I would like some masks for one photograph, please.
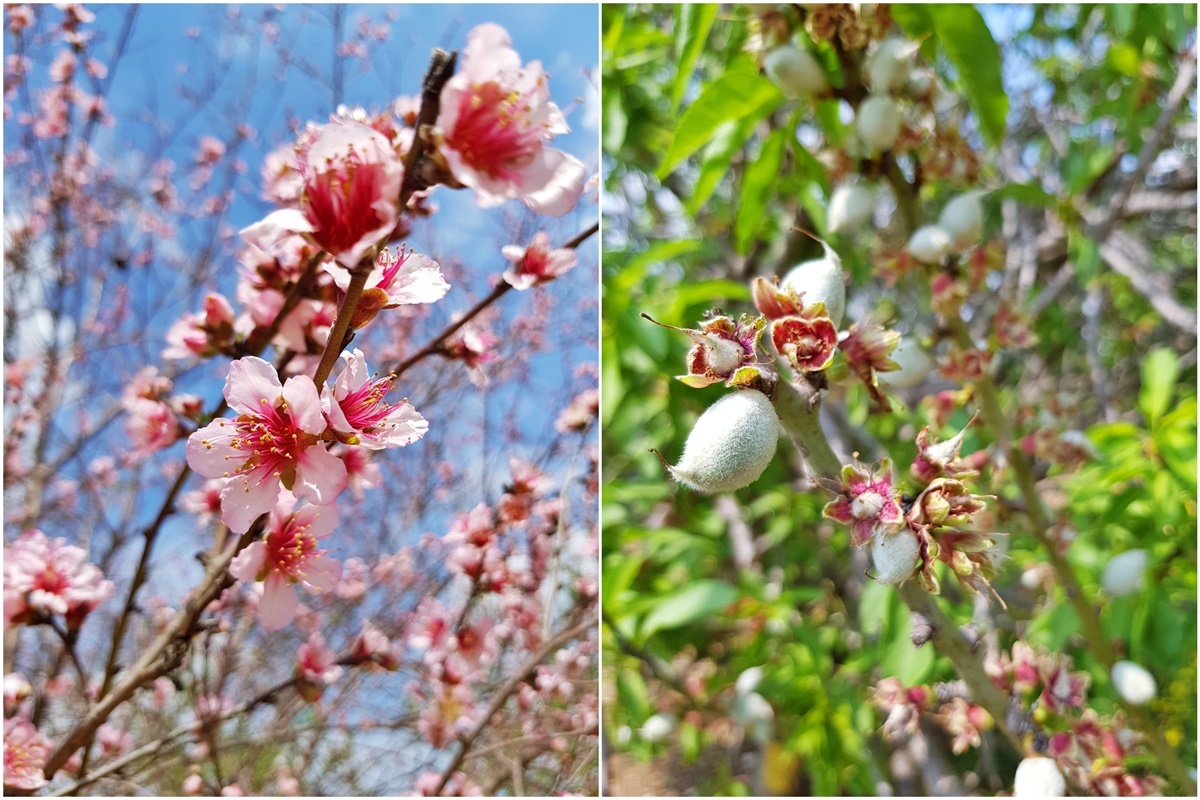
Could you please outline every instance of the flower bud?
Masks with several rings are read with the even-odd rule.
[[[1134,705],[1143,705],[1153,699],[1157,693],[1157,686],[1154,678],[1151,673],[1136,663],[1129,661],[1118,661],[1113,665],[1111,674],[1113,686],[1117,692],[1125,701]]]
[[[860,138],[872,151],[881,152],[890,150],[895,144],[900,134],[902,122],[900,111],[895,101],[885,95],[871,95],[859,106],[857,116],[857,130]]]
[[[1104,570],[1101,584],[1104,592],[1113,597],[1123,596],[1139,591],[1143,585],[1143,574],[1148,562],[1148,552],[1143,549],[1131,549],[1110,559]]]
[[[668,468],[677,481],[704,493],[731,491],[747,486],[759,477],[773,458],[777,446],[779,422],[775,410],[766,395],[756,390],[742,390],[723,396],[700,416],[688,437],[679,465]]]
[[[826,244],[822,242],[825,252],[824,258],[802,262],[786,274],[780,285],[785,289],[802,295],[803,305],[807,307],[817,302],[824,303],[826,313],[836,327],[840,326],[844,314],[846,294],[840,257]]]
[[[920,544],[917,536],[907,529],[903,529],[895,533],[878,532],[872,541],[871,552],[875,570],[874,578],[878,583],[886,585],[898,585],[912,576],[916,569]]]
[[[951,245],[951,236],[938,226],[923,226],[914,232],[907,245],[907,250],[912,257],[923,264],[934,265],[940,264],[944,257],[949,253]]]
[[[1054,759],[1038,756],[1025,758],[1018,766],[1014,780],[1013,797],[1060,797],[1065,795],[1067,784]]]
[[[878,382],[896,388],[907,388],[921,383],[934,369],[933,361],[924,351],[913,337],[902,337],[890,356],[891,360],[899,365],[899,369],[878,373]]]
[[[961,194],[952,199],[942,210],[938,218],[937,225],[950,236],[952,249],[961,250],[979,243],[982,239],[984,220],[983,206],[980,200],[981,192],[974,191]]]
[[[831,196],[828,210],[827,229],[830,233],[851,233],[862,227],[871,219],[874,202],[874,196],[871,190],[863,186],[855,184],[847,184],[838,187]]]
[[[764,60],[764,67],[768,77],[790,97],[809,96],[825,93],[831,86],[821,66],[809,52],[792,45],[783,45],[769,53]]]

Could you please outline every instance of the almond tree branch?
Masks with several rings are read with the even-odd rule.
[[[427,345],[403,361],[391,371],[397,378],[417,363],[437,351],[445,341],[480,313],[513,288],[506,282],[501,282],[488,294],[459,319],[449,325]],[[598,221],[564,243],[561,248],[574,249],[600,230]]]
[[[477,723],[467,732],[460,737],[461,747],[455,756],[442,772],[439,783],[431,794],[439,795],[455,772],[462,764],[476,739],[491,723],[491,719],[505,704],[511,695],[517,690],[521,683],[525,682],[546,659],[570,641],[585,635],[595,628],[596,621],[593,617],[559,633],[535,652],[498,690]]]

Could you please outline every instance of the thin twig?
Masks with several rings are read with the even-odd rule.
[[[561,632],[545,644],[526,661],[519,670],[509,677],[496,693],[476,724],[466,733],[460,737],[461,747],[455,756],[442,772],[437,787],[433,790],[432,795],[439,795],[455,772],[461,765],[476,739],[491,723],[492,717],[502,708],[509,698],[547,658],[567,643],[586,634],[595,629],[596,621],[593,617]]]

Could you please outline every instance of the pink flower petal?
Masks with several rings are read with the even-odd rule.
[[[560,216],[573,209],[582,195],[587,175],[585,166],[580,160],[564,152],[544,146],[531,163],[521,172],[521,185],[527,188],[522,198],[526,206],[537,213]]]
[[[299,457],[296,472],[296,482],[293,488],[294,495],[305,498],[316,505],[329,505],[347,486],[347,474],[345,464],[341,459],[328,452],[323,444],[318,444],[306,449]]]
[[[285,578],[273,572],[266,578],[263,596],[259,604],[259,615],[265,629],[278,630],[289,624],[295,616],[299,604],[297,594],[292,584]]]
[[[241,413],[261,414],[262,400],[273,406],[283,393],[279,378],[274,366],[260,358],[247,356],[233,362],[230,367],[225,386],[224,395],[231,408]]]
[[[251,582],[256,581],[265,560],[266,552],[266,544],[260,540],[250,544],[230,562],[229,573],[239,580]]]
[[[287,410],[294,423],[307,433],[318,435],[326,430],[327,424],[323,414],[316,387],[312,379],[306,376],[294,376],[289,378],[281,391],[287,403]]]

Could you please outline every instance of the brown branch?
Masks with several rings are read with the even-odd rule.
[[[405,208],[412,194],[422,187],[418,185],[417,176],[418,166],[424,153],[425,144],[422,131],[435,124],[440,110],[440,95],[443,88],[453,74],[456,65],[457,51],[448,54],[440,49],[434,49],[423,83],[421,103],[414,127],[413,143],[404,161],[405,170],[399,197],[399,205],[402,212]]]

